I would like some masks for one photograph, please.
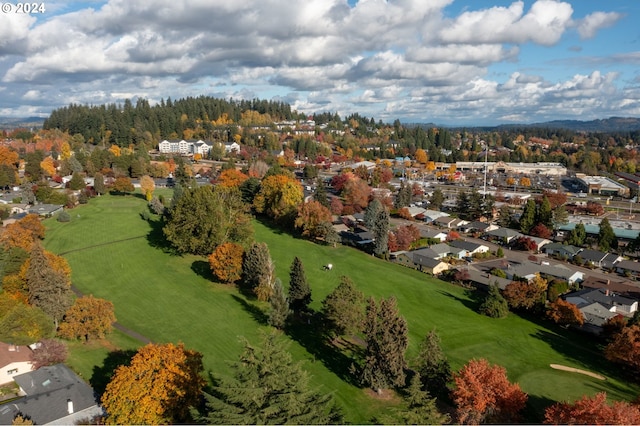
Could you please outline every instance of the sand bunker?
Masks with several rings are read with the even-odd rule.
[[[602,375],[588,371],[575,368],[556,364],[550,364],[550,368],[566,371],[573,372],[586,375],[595,378],[602,380],[606,380],[606,377]]]

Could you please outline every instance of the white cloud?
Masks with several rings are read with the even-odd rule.
[[[602,12],[595,12],[578,21],[577,25],[577,29],[582,39],[586,39],[593,38],[599,29],[610,27],[623,17],[623,14],[611,12],[610,13]]]

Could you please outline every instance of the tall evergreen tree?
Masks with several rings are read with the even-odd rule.
[[[389,214],[387,210],[383,208],[381,211],[379,211],[375,219],[373,228],[371,230],[373,234],[375,239],[374,244],[374,253],[379,256],[380,256],[388,251],[388,237],[390,225],[390,221]]]
[[[282,283],[280,279],[276,277],[273,293],[270,298],[270,308],[267,321],[272,326],[279,329],[284,329],[287,320],[291,312],[289,305],[289,301],[286,297]]]
[[[436,210],[439,210],[444,202],[444,195],[441,189],[437,188],[433,192],[430,198],[429,199],[430,207]]]
[[[396,299],[392,297],[388,299],[382,299],[379,305],[371,297],[368,304],[364,330],[366,344],[367,344],[361,378],[363,383],[380,393],[384,389],[393,386],[405,386],[405,352],[408,346],[408,330],[406,320],[399,314]]]
[[[73,294],[70,288],[70,282],[68,278],[65,274],[54,269],[50,264],[43,248],[38,242],[34,242],[30,255],[29,265],[26,272],[26,280],[28,289],[29,303],[40,308],[53,319],[56,328],[67,310],[73,303]]]
[[[436,403],[436,398],[432,397],[429,392],[422,389],[422,383],[420,373],[415,373],[411,379],[409,386],[403,391],[407,407],[400,409],[394,409],[389,417],[385,416],[379,420],[384,424],[430,425],[448,424],[451,421],[449,415],[441,413],[438,409]]]
[[[609,221],[606,217],[601,220],[599,227],[598,243],[600,250],[606,252],[613,248],[617,247],[617,240],[614,231]]]
[[[575,225],[574,230],[571,230],[567,239],[567,243],[571,245],[578,246],[582,246],[586,239],[586,231],[585,226],[581,223]]]
[[[484,200],[482,194],[480,194],[476,188],[473,188],[468,198],[468,210],[464,212],[460,212],[462,217],[472,220],[477,220],[484,215]]]
[[[380,213],[384,208],[382,204],[379,199],[375,198],[369,203],[364,212],[364,223],[367,228],[371,230],[374,228],[377,218]]]
[[[322,301],[322,312],[327,333],[332,334],[336,336],[351,335],[358,333],[362,328],[365,316],[364,303],[365,301],[364,294],[356,288],[350,278],[346,276],[341,276],[339,285]]]
[[[246,253],[243,263],[243,279],[246,286],[255,293],[259,300],[265,301],[269,300],[273,291],[273,286],[275,278],[275,266],[271,258],[267,243],[253,243]]]
[[[99,172],[97,172],[94,177],[94,189],[97,194],[102,195],[106,193],[106,189],[104,180],[104,176]]]
[[[522,214],[520,218],[520,231],[526,234],[536,225],[536,205],[534,200],[529,199],[526,204],[523,210]]]
[[[497,224],[501,227],[507,227],[505,228],[511,227],[513,219],[513,212],[511,208],[505,203],[499,210]]]
[[[69,189],[74,190],[79,190],[85,188],[86,185],[83,178],[80,173],[81,172],[74,172],[71,179],[68,184],[69,185]]]
[[[494,318],[503,318],[507,316],[509,311],[509,307],[507,302],[500,292],[500,290],[497,285],[490,285],[488,294],[487,294],[485,299],[479,308],[479,312],[484,315]]]
[[[461,217],[467,217],[469,212],[470,208],[469,194],[464,190],[459,190],[456,201],[456,209],[458,213]]]
[[[247,342],[239,361],[233,365],[234,378],[230,380],[219,380],[213,390],[212,394],[204,394],[206,401],[206,413],[197,417],[204,422],[210,424],[333,424],[342,423],[342,416],[337,410],[330,394],[321,394],[310,387],[308,374],[304,371],[299,363],[294,363],[281,340],[275,334],[271,333],[262,337],[261,347],[254,347]]]
[[[314,194],[314,200],[318,202],[325,207],[330,208],[330,203],[328,199],[327,194],[326,188],[323,180],[319,175],[316,179],[316,186]]]
[[[396,209],[400,209],[406,207],[410,205],[413,197],[411,185],[407,183],[403,180],[397,194],[395,199],[394,206]]]
[[[550,201],[545,195],[538,207],[536,224],[541,223],[548,228],[553,228],[553,213]]]
[[[291,308],[296,313],[301,313],[307,310],[310,303],[312,301],[311,296],[311,290],[307,280],[302,261],[296,256],[294,259],[290,268],[290,279],[288,297]]]
[[[446,394],[448,391],[447,386],[452,374],[449,362],[441,347],[440,339],[434,328],[429,332],[421,343],[419,349],[419,353],[415,363],[425,388],[432,394],[439,395]]]
[[[554,209],[553,212],[553,221],[554,229],[558,227],[567,223],[568,223],[568,213],[564,205],[560,205]]]

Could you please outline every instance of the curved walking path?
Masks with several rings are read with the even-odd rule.
[[[575,368],[556,364],[550,364],[550,367],[554,369],[582,374],[595,378],[602,380],[606,380],[606,377],[602,375],[588,371]]]

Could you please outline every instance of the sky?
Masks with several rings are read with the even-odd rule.
[[[73,103],[95,105],[145,97],[154,105],[162,99],[202,95],[238,99],[265,99],[287,102],[300,113],[337,112],[343,117],[355,113],[388,123],[398,119],[405,123],[430,122],[440,125],[488,125],[541,122],[562,119],[589,120],[616,116],[640,118],[640,0],[503,1],[497,0],[177,0],[43,1],[43,13],[16,13],[16,4],[4,1],[0,19],[0,117],[48,116],[51,110]]]

